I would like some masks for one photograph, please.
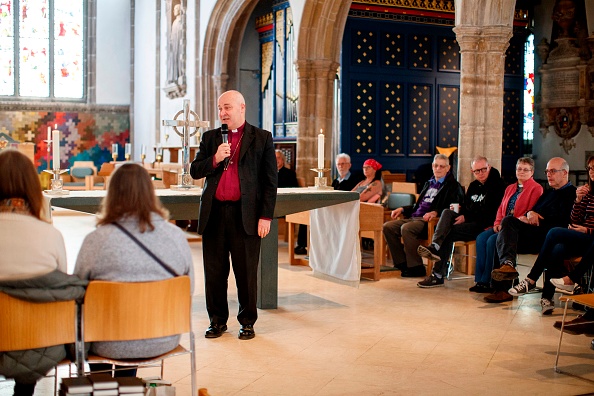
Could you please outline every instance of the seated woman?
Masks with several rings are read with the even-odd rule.
[[[61,233],[50,224],[42,220],[41,214],[44,206],[44,200],[38,176],[32,162],[23,154],[15,150],[7,149],[0,152],[0,237],[3,247],[0,257],[0,286],[9,294],[5,287],[18,288],[18,280],[40,279],[57,270],[65,273],[67,269],[67,259],[64,241]],[[27,351],[0,352],[0,374],[15,380],[14,395],[33,395],[36,382],[67,355],[64,346],[44,348],[44,359],[31,360],[31,355],[27,358]]]
[[[74,273],[83,279],[129,282],[141,282],[162,280],[173,277],[163,265],[164,264],[178,276],[189,275],[193,291],[193,265],[191,251],[184,234],[179,228],[168,222],[169,214],[155,194],[148,172],[138,164],[126,163],[117,169],[113,174],[97,220],[98,228],[86,237],[79,252]],[[91,345],[91,351],[100,356],[117,359],[154,357],[174,349],[179,343],[179,335],[153,339],[115,342],[96,342]],[[161,264],[153,258],[124,231],[131,234],[160,259]],[[116,370],[116,376],[135,375],[135,370],[130,370],[122,375]],[[111,367],[92,367],[93,372],[110,368]]]
[[[518,160],[516,166],[516,171],[517,183],[509,185],[506,189],[501,203],[498,209],[493,227],[488,229],[477,236],[476,241],[476,254],[475,285],[469,289],[471,292],[486,293],[491,293],[491,275],[494,265],[496,248],[497,234],[501,228],[501,221],[506,216],[514,216],[519,218],[532,208],[542,194],[543,190],[542,186],[533,179],[534,171],[534,162],[531,158],[523,157]]]
[[[555,286],[567,291],[573,291],[577,282],[573,282],[573,278],[565,277],[561,283],[558,278],[565,273],[564,260],[573,257],[585,254],[594,240],[594,156],[589,156],[587,163],[587,168],[589,175],[588,184],[578,187],[576,191],[576,199],[571,214],[569,228],[555,227],[549,231],[532,268],[527,277],[516,286],[509,289],[509,293],[514,296],[523,295],[536,287],[536,282],[546,269],[546,278],[551,280],[551,284],[546,281],[543,289],[542,298],[547,300],[553,306],[553,298],[555,291]],[[583,274],[587,269],[580,262],[579,269],[571,275],[579,281],[578,273]]]
[[[380,163],[373,159],[367,159],[363,165],[363,171],[365,178],[354,187],[352,191],[355,191],[359,193],[361,202],[380,203],[385,193],[385,187],[379,171],[382,167]]]

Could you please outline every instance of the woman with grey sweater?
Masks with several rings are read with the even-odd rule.
[[[112,175],[106,196],[102,203],[98,217],[98,228],[86,237],[79,252],[74,273],[83,279],[129,282],[141,282],[162,280],[173,277],[172,272],[177,276],[188,275],[193,289],[193,266],[190,248],[183,232],[167,220],[169,214],[156,196],[148,172],[141,166],[132,163],[122,165]],[[101,356],[117,359],[146,358],[157,356],[175,348],[179,343],[179,335],[154,339],[113,342],[96,342],[91,345],[91,352]],[[159,259],[161,264],[130,237],[128,233],[135,237]]]

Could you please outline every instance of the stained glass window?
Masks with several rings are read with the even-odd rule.
[[[534,127],[534,36],[532,33],[527,39],[525,44],[524,69],[524,116],[523,129],[524,153],[530,153],[533,141]]]
[[[0,96],[33,97],[53,99],[84,99],[84,70],[83,66],[84,52],[84,0],[0,0]]]

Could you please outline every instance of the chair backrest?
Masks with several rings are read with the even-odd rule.
[[[90,282],[86,291],[83,309],[83,337],[85,342],[102,341],[126,341],[161,337],[189,332],[191,321],[191,295],[190,280],[188,276],[181,276],[160,281],[146,282],[116,282],[95,280]]]
[[[93,161],[74,161],[73,165],[70,168],[70,174],[75,180],[82,179],[84,180],[85,176],[93,175],[97,174],[97,169]]]
[[[393,192],[389,195],[386,208],[392,210],[401,207],[407,206],[414,205],[416,199],[415,195],[410,193],[405,193]]]
[[[14,298],[0,291],[0,352],[33,349],[76,342],[76,309],[74,301],[69,301],[38,303],[30,302]]]
[[[393,182],[392,185],[392,192],[415,194],[417,193],[417,188],[416,183],[406,182]]]

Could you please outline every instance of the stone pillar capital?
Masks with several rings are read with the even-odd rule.
[[[511,27],[503,26],[489,26],[485,27],[467,26],[456,26],[453,30],[456,34],[456,39],[460,46],[460,51],[463,52],[473,51],[502,52],[504,53],[509,45],[509,41],[512,35],[512,31]]]
[[[316,78],[326,78],[330,80],[334,80],[337,69],[338,71],[339,64],[331,60],[323,59],[318,60],[304,59],[295,60],[295,64],[298,72],[299,78],[308,78],[312,77]]]

